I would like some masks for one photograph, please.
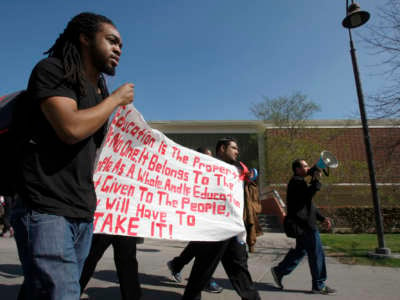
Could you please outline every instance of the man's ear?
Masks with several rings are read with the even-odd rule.
[[[295,168],[294,173],[295,176],[299,175],[298,174],[298,168]]]
[[[79,38],[80,43],[84,46],[89,46],[89,39],[84,33],[80,33]]]

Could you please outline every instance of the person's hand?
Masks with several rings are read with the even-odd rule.
[[[119,105],[126,105],[132,103],[134,99],[134,84],[132,83],[125,83],[113,92],[111,96],[115,98],[119,101]]]
[[[322,176],[322,170],[318,169],[314,171],[312,176],[312,180],[320,180]]]
[[[323,224],[327,229],[329,231],[331,229],[332,225],[330,218],[326,217],[323,222]]]

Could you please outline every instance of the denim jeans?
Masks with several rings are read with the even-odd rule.
[[[12,218],[12,224],[15,230],[15,237],[17,245],[19,258],[22,264],[24,276],[24,282],[19,293],[18,300],[26,299],[39,300],[79,300],[80,296],[80,287],[79,280],[82,269],[90,248],[93,231],[93,227],[92,222],[83,221],[54,215],[45,214],[26,208],[18,207],[13,211]]]
[[[278,265],[275,269],[276,274],[280,277],[290,274],[298,265],[307,253],[312,279],[312,289],[320,290],[325,286],[325,282],[327,278],[325,259],[324,251],[323,249],[318,230],[306,230],[303,235],[296,238],[296,248],[290,249],[283,260]]]

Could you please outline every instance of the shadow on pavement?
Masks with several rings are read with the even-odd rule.
[[[184,288],[186,283],[185,281],[181,283],[177,283],[169,278],[164,276],[154,275],[139,273],[139,280],[140,284],[145,285],[172,287]],[[112,270],[102,270],[94,272],[93,278],[100,280],[118,284],[118,279],[116,271]]]
[[[311,293],[310,290],[306,290],[286,289],[282,290],[278,288],[274,285],[273,284],[256,282],[255,284],[256,290],[260,291],[281,292],[286,293],[284,292],[291,293],[307,293],[305,294]],[[226,290],[233,290],[233,288],[229,280],[230,279],[215,278],[214,276],[215,281]]]
[[[250,253],[250,255],[265,254],[285,254],[287,253],[289,249],[287,248],[274,248],[268,247],[270,248],[264,247],[262,248],[256,248],[256,251],[252,253]]]
[[[119,287],[115,287],[99,288],[96,287],[92,288],[87,288],[86,293],[89,297],[89,299],[102,300],[116,299],[120,299],[120,292]],[[182,294],[174,292],[168,291],[163,290],[163,291],[146,288],[142,288],[142,292],[143,294],[141,300],[152,300],[156,299],[171,300],[181,299]]]
[[[266,283],[256,283],[256,289],[259,291],[282,292],[280,293],[298,293],[311,294],[311,291],[309,290],[288,289],[283,289],[283,290],[278,288],[272,284]]]
[[[143,295],[142,300],[151,299],[175,300],[181,298],[184,290],[184,285],[179,284],[175,282],[164,276],[152,275],[145,274],[141,273],[143,274],[139,274],[139,280],[142,287],[142,291]],[[89,299],[102,300],[116,299],[120,299],[120,290],[118,285],[113,287],[108,287],[104,288],[96,287],[91,287],[87,288],[85,292],[89,297]],[[93,278],[118,284],[118,279],[115,270],[103,270],[96,272],[93,276]],[[163,289],[164,290],[160,290],[160,287],[165,287],[169,288],[174,287],[181,288],[181,292],[174,292]],[[158,287],[153,289],[151,286]]]
[[[185,245],[170,245],[167,247],[172,248],[183,249],[187,246]]]
[[[160,250],[156,249],[151,249],[141,248],[137,248],[137,251],[140,252],[147,252],[149,253],[154,252],[160,252]]]

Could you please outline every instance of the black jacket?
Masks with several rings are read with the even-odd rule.
[[[302,176],[293,176],[288,184],[287,191],[287,215],[295,220],[296,224],[303,230],[310,229],[317,229],[316,220],[320,221],[324,221],[325,217],[321,215],[317,207],[313,204],[312,199],[316,192],[320,190],[322,184],[317,180],[312,180],[309,185]]]

